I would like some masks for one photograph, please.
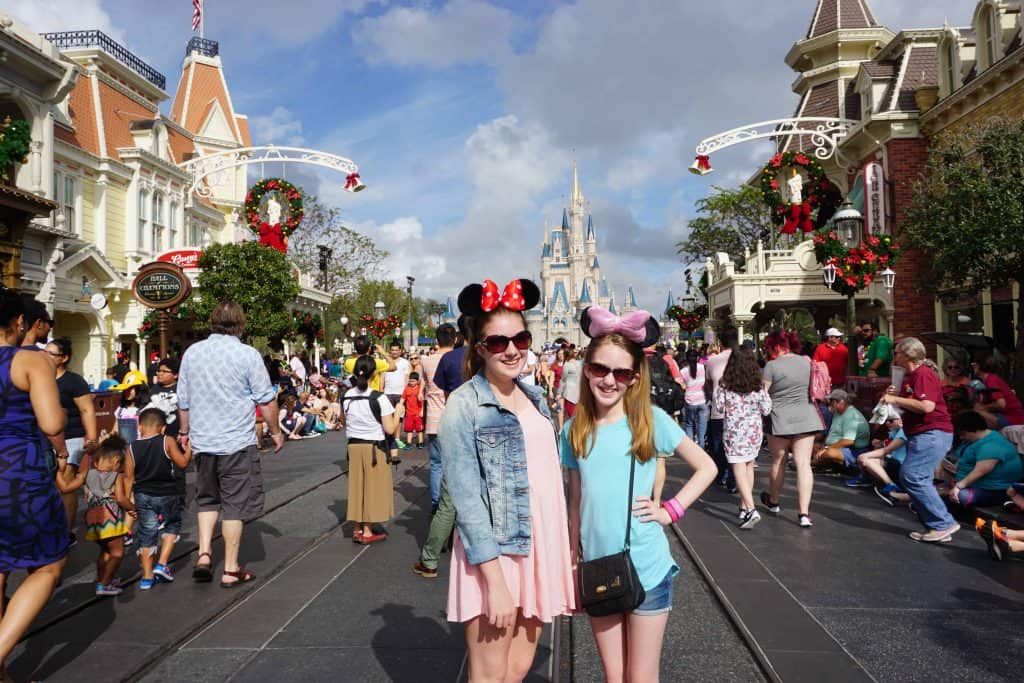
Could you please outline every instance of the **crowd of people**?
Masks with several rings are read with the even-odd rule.
[[[129,546],[140,554],[142,592],[175,580],[170,563],[186,506],[185,470],[195,469],[198,543],[191,579],[210,583],[220,564],[219,586],[230,589],[257,578],[238,557],[245,522],[263,513],[261,451],[344,427],[349,461],[346,517],[357,544],[384,543],[395,509],[392,470],[402,450],[426,448],[430,470],[431,527],[411,571],[426,579],[438,578],[441,552],[452,540],[447,619],[465,624],[471,678],[520,680],[530,668],[541,627],[560,615],[588,611],[607,680],[655,680],[677,572],[662,526],[682,521],[688,507],[715,481],[738,497],[736,524],[745,531],[757,526],[763,512],[779,515],[787,471],[796,470],[797,525],[811,529],[814,479],[823,471],[848,473],[848,487],[870,489],[888,505],[908,504],[924,526],[908,535],[923,543],[948,542],[966,515],[997,560],[1024,550],[1024,534],[974,510],[1000,504],[1024,512],[1024,473],[1018,449],[1024,442],[1024,411],[993,354],[973,359],[948,353],[940,373],[917,338],[890,339],[863,322],[853,351],[833,327],[816,346],[783,329],[740,345],[735,329],[720,330],[716,344],[674,349],[660,345],[657,321],[643,310],[621,317],[592,306],[579,319],[589,343],[581,349],[558,338],[537,352],[523,315],[540,296],[532,282],[516,279],[498,297],[487,283],[462,290],[459,323],[438,326],[435,346],[422,355],[396,341],[385,347],[358,336],[354,355],[313,366],[302,350],[289,357],[260,353],[242,342],[245,312],[231,301],[216,306],[209,337],[190,346],[180,359],[153,357],[145,375],[119,358],[98,390],[120,391],[113,429],[99,432],[89,384],[68,368],[74,351],[68,338],[50,338],[52,323],[38,301],[0,291],[0,431],[4,509],[0,523],[0,589],[12,570],[29,573],[4,606],[0,624],[0,662],[49,598],[71,545],[80,500],[84,500],[85,540],[97,543],[96,596],[121,594],[117,571]],[[694,471],[680,491],[665,496],[665,458],[681,457]],[[595,586],[611,568],[629,574],[622,591]],[[770,467],[767,487],[755,494],[758,459]],[[221,522],[223,562],[214,562],[213,534]],[[850,383],[847,368],[852,353],[863,380]],[[863,411],[865,397],[876,406],[870,417]]]

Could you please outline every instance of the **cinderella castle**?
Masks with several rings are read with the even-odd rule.
[[[572,188],[569,206],[563,209],[561,226],[549,231],[545,224],[545,236],[541,248],[541,266],[539,284],[543,295],[541,305],[527,313],[529,328],[536,342],[551,341],[560,337],[578,345],[585,342],[578,325],[579,313],[588,306],[595,305],[606,307],[618,314],[636,309],[637,305],[632,286],[628,288],[624,303],[619,308],[614,292],[601,272],[597,249],[597,240],[592,216],[587,216],[584,222],[585,200],[580,188],[578,170],[574,162]]]

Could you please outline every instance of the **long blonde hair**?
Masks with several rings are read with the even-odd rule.
[[[653,417],[650,398],[650,373],[641,346],[619,334],[609,334],[592,340],[584,356],[584,362],[588,363],[598,349],[606,345],[616,346],[628,352],[633,359],[633,368],[638,374],[637,381],[628,388],[623,398],[625,412],[632,437],[630,454],[641,463],[645,463],[656,455],[653,428]],[[580,387],[580,397],[569,431],[569,441],[576,459],[588,457],[593,447],[596,433],[596,405],[588,380],[584,377]]]

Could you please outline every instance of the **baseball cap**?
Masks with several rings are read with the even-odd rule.
[[[826,401],[842,401],[849,402],[850,398],[849,393],[842,389],[834,389],[825,397]]]
[[[825,337],[842,337],[843,333],[838,330],[838,329],[834,327],[829,327],[825,332]]]

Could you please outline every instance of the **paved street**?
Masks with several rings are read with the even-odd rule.
[[[82,542],[73,552],[70,575],[39,621],[37,630],[11,657],[14,676],[46,680],[245,681],[458,681],[466,678],[462,629],[445,621],[447,558],[442,560],[441,579],[424,581],[409,570],[426,530],[429,501],[425,455],[412,451],[396,472],[396,513],[388,542],[367,548],[351,543],[349,525],[341,525],[345,507],[343,437],[336,435],[289,445],[283,455],[263,458],[269,490],[266,515],[247,527],[242,558],[261,578],[251,586],[231,591],[189,581],[190,555],[174,563],[180,580],[142,595],[133,584],[118,599],[91,598],[93,546]],[[792,493],[783,496],[783,516],[766,519],[751,533],[735,528],[732,497],[716,488],[689,512],[678,535],[669,536],[681,571],[662,664],[663,680],[908,681],[949,673],[957,680],[1011,680],[1013,634],[1021,616],[1024,573],[1020,562],[992,563],[974,532],[962,532],[951,545],[927,548],[904,539],[913,522],[907,510],[886,508],[872,495],[842,488],[838,479],[822,477],[817,481],[814,530],[796,527]],[[545,631],[530,680],[599,681],[600,664],[586,618],[578,617]],[[120,571],[126,581],[137,574],[133,556]],[[183,534],[182,553],[194,546],[191,527]],[[672,480],[686,473],[682,465],[672,465]]]

